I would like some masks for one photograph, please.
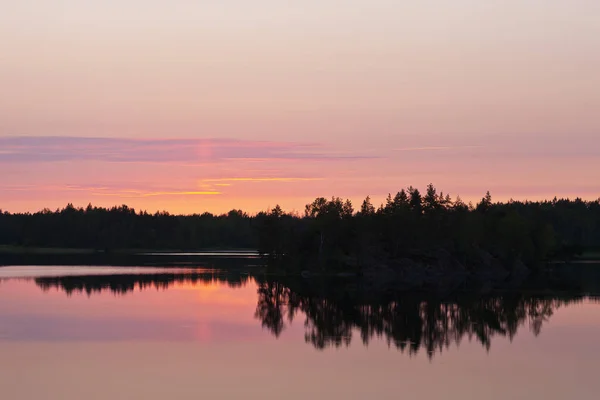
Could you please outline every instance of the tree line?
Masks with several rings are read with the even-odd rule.
[[[376,207],[368,196],[356,212],[351,201],[335,197],[330,199],[318,198],[306,206],[303,218],[287,214],[278,206],[263,216],[260,226],[259,251],[272,261],[290,267],[295,265],[328,268],[372,265],[410,259],[426,262],[428,258],[446,258],[470,268],[492,261],[508,265],[520,262],[532,266],[551,259],[561,259],[579,255],[583,252],[600,247],[600,200],[594,201],[559,199],[538,202],[522,201],[494,202],[489,192],[476,204],[467,204],[458,197],[454,199],[429,184],[424,194],[414,187],[403,189],[393,196],[389,194],[385,203]]]
[[[79,248],[107,251],[123,249],[191,250],[213,248],[246,248],[253,249],[257,247],[255,220],[240,210],[233,210],[226,214],[218,215],[207,213],[186,216],[169,214],[168,212],[158,212],[151,214],[145,211],[136,212],[136,210],[125,205],[117,207],[107,208],[96,207],[89,205],[85,208],[77,208],[69,203],[65,208],[53,211],[47,209],[34,213],[13,214],[0,211],[0,245],[35,247]]]
[[[438,191],[433,185],[429,185],[423,194],[417,188],[409,187],[387,197],[385,202],[377,207],[368,196],[356,210],[351,200],[318,198],[306,206],[304,215],[286,213],[278,206],[269,211],[251,215],[237,209],[218,216],[208,213],[183,216],[160,212],[152,214],[125,206],[109,208],[94,207],[78,208],[70,204],[56,211],[46,209],[35,213],[16,213],[0,212],[0,245],[35,247],[81,248],[109,251],[120,249],[195,250],[214,248],[241,248],[256,249],[268,259],[290,265],[299,264],[331,267],[354,265],[367,265],[378,260],[394,260],[419,257],[424,258],[444,251],[466,266],[481,262],[482,251],[504,262],[519,260],[529,263],[575,255],[585,250],[600,248],[600,201],[557,199],[538,202],[520,201],[494,202],[489,192],[477,204],[469,204]]]

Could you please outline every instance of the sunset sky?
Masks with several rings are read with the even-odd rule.
[[[253,213],[279,204],[287,210],[300,210],[316,196],[342,196],[357,202],[369,194],[378,204],[387,195],[409,185],[422,187],[431,182],[444,191],[475,201],[489,189],[497,200],[573,197],[600,198],[600,1],[596,0],[318,0],[295,1],[249,0],[0,0],[0,209],[17,212],[61,207],[71,202],[78,206],[127,204],[138,209],[165,210],[176,213],[223,212],[236,207]]]

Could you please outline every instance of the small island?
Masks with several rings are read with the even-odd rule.
[[[470,282],[486,285],[520,281],[530,273],[560,262],[595,258],[600,241],[600,201],[558,199],[539,202],[494,202],[489,192],[476,204],[466,204],[460,199],[445,195],[430,184],[423,195],[417,188],[402,189],[394,196],[388,195],[385,204],[376,207],[367,196],[357,212],[350,201],[335,197],[330,200],[319,198],[307,205],[303,216],[286,214],[278,206],[268,213],[257,216],[261,221],[259,250],[276,270],[305,274],[354,274],[372,282],[379,289],[388,287],[427,288],[450,288]]]

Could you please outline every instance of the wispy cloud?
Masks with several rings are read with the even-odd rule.
[[[307,177],[309,178],[295,177],[240,177],[238,178],[228,178],[208,179],[204,179],[203,182],[215,182],[215,186],[227,186],[228,184],[221,182],[292,182],[313,181],[317,181],[325,179],[323,178],[315,178]]]
[[[484,146],[472,145],[467,145],[463,146],[431,146],[415,147],[411,147],[395,148],[392,150],[399,151],[440,151],[447,150],[470,149],[476,149],[481,148]]]
[[[34,185],[23,185],[21,186],[0,186],[2,190],[18,192],[44,193],[53,192],[82,192],[94,196],[106,196],[124,198],[140,198],[164,196],[208,196],[221,195],[222,193],[216,190],[208,190],[198,191],[180,190],[169,188],[165,188],[161,189],[153,188],[144,189],[140,188],[125,188],[117,186],[79,185],[48,185],[44,186]]]
[[[218,191],[183,191],[181,192],[152,192],[142,193],[141,196],[143,197],[166,196],[198,196],[215,195],[219,195],[222,193]]]
[[[137,162],[153,163],[201,164],[218,162],[235,159],[264,161],[269,160],[339,160],[373,158],[357,154],[340,154],[333,151],[328,153],[321,145],[314,143],[256,141],[228,139],[137,139],[70,137],[37,137],[24,136],[20,137],[0,137],[0,162],[9,163],[34,163],[69,161]]]

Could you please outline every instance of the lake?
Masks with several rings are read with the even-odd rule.
[[[424,296],[362,293],[356,282],[276,279],[245,269],[218,269],[51,266],[0,267],[0,390],[3,399],[366,399],[595,399],[600,391],[600,303],[584,289],[550,291],[539,285],[525,291],[478,295],[467,293],[443,300]]]

